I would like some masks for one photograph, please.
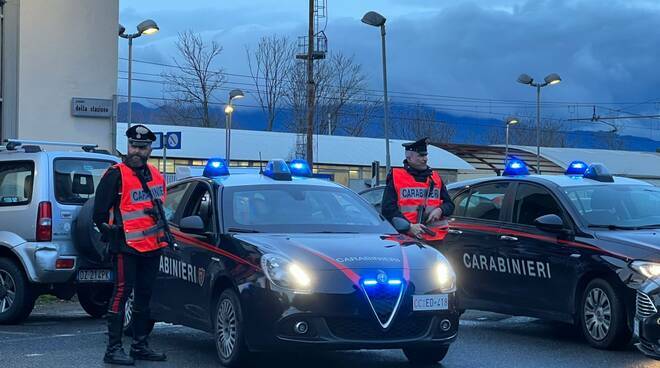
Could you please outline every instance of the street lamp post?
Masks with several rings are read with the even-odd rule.
[[[517,118],[513,117],[508,117],[506,121],[506,130],[505,151],[505,155],[504,164],[506,168],[508,161],[509,139],[509,128],[510,126],[518,123],[519,121]]]
[[[128,128],[130,128],[132,121],[132,107],[131,103],[132,93],[132,47],[133,39],[142,36],[143,34],[150,35],[157,33],[159,28],[155,21],[148,19],[137,25],[137,32],[133,34],[125,34],[126,28],[119,23],[119,30],[118,34],[120,38],[128,39],[128,44],[129,48],[128,53],[128,101],[127,120]]]
[[[385,26],[386,18],[377,12],[371,11],[365,14],[362,19],[362,22],[368,25],[379,27],[381,31],[382,55],[383,77],[384,99],[384,131],[386,151],[386,172],[389,173],[391,166],[390,155],[389,132],[389,106],[387,82],[386,50],[385,36],[386,34]]]
[[[239,99],[244,97],[243,91],[239,89],[235,89],[231,91],[230,90],[228,103],[225,108],[226,120],[226,128],[225,126],[226,134],[226,159],[228,164],[230,164],[230,155],[231,133],[232,117],[234,109],[232,102],[235,99]]]
[[[552,73],[544,78],[544,83],[535,83],[533,78],[526,74],[522,74],[518,77],[517,81],[522,84],[526,84],[536,88],[537,90],[537,130],[537,174],[541,174],[540,165],[540,100],[540,94],[541,88],[546,86],[560,83],[561,79],[559,75],[555,73]]]

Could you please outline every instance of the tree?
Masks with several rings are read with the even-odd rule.
[[[425,137],[429,137],[432,142],[437,143],[449,143],[457,131],[454,126],[439,121],[435,119],[435,110],[425,105],[419,103],[402,112],[396,120],[397,124],[394,125],[394,131],[401,139],[416,140]]]
[[[275,35],[262,37],[255,51],[251,52],[247,46],[246,49],[249,69],[255,85],[257,99],[263,111],[267,118],[267,130],[272,132],[275,119],[278,114],[278,109],[280,105],[280,100],[285,96],[287,80],[293,71],[295,49],[293,44],[286,36],[280,36]]]
[[[215,95],[224,83],[223,69],[213,69],[214,62],[222,51],[222,47],[215,41],[206,42],[198,35],[189,30],[179,34],[176,44],[181,61],[173,58],[174,62],[177,66],[176,72],[168,72],[163,74],[163,78],[167,81],[166,94],[172,97],[173,101],[168,107],[168,115],[173,119],[182,119],[186,125],[191,121],[201,121],[201,125],[205,127],[218,126],[209,112],[211,103],[218,103]]]
[[[566,140],[566,134],[563,130],[563,124],[559,121],[550,119],[541,121],[541,125],[540,146],[547,147],[565,147],[567,143]],[[520,123],[510,128],[510,143],[516,145],[533,146],[537,146],[537,133],[536,122],[524,124]]]

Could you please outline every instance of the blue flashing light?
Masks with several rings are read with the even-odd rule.
[[[374,286],[379,284],[378,280],[372,279],[366,279],[362,282],[364,286]],[[397,286],[402,284],[402,281],[399,279],[391,279],[387,281],[387,284],[391,286]]]
[[[574,161],[569,164],[565,173],[565,175],[572,176],[582,176],[586,171],[588,167],[588,166],[585,162],[581,161]]]
[[[403,282],[399,279],[390,279],[388,282],[389,285],[399,285]]]
[[[229,175],[228,165],[226,160],[218,157],[219,158],[213,158],[209,159],[205,167],[203,172],[203,176],[210,178]]]
[[[377,285],[377,280],[373,279],[366,279],[368,280],[364,280],[363,284],[366,286],[370,286]]]
[[[312,171],[309,165],[306,160],[302,159],[293,159],[289,164],[289,166],[292,176],[305,177],[312,177]]]
[[[502,176],[520,176],[529,175],[529,172],[527,166],[524,161],[517,158],[510,158],[507,163]]]
[[[264,171],[264,175],[271,178],[275,180],[283,180],[288,181],[292,180],[292,176],[289,167],[284,160],[276,159],[277,160],[272,160],[268,162],[265,170]]]

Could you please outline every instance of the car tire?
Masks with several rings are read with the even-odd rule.
[[[225,289],[218,299],[214,311],[213,319],[215,344],[217,353],[222,365],[226,367],[237,367],[246,359],[249,353],[244,338],[244,326],[241,305],[238,296],[234,290],[230,289]]]
[[[17,263],[7,258],[0,258],[0,324],[17,324],[25,320],[30,314],[34,307],[36,297],[33,289],[26,275]]]
[[[404,354],[408,360],[411,365],[418,366],[422,366],[427,365],[436,364],[444,359],[449,349],[449,345],[443,345],[435,347],[413,348],[406,348],[402,349]]]
[[[133,335],[132,314],[133,316],[132,309],[134,297],[134,292],[132,291],[125,303],[124,310],[125,315],[124,316],[124,335],[127,336],[132,337]],[[150,333],[153,331],[154,326],[156,322],[155,320],[151,320],[148,326],[147,332]]]
[[[109,300],[112,294],[112,285],[79,285],[77,289],[77,294],[79,303],[86,313],[95,318],[102,318],[108,311]]]
[[[101,233],[92,220],[93,216],[94,198],[89,198],[81,208],[73,226],[73,239],[77,251],[87,259],[98,264],[102,264],[107,243],[101,241]]]
[[[609,282],[603,279],[594,279],[587,284],[581,296],[580,313],[579,317],[581,329],[584,336],[588,343],[592,346],[599,349],[619,349],[628,345],[632,336],[632,332],[629,328],[627,323],[625,305],[623,300]]]

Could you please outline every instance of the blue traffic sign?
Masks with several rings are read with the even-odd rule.
[[[152,149],[162,149],[163,147],[163,136],[164,136],[163,132],[154,132],[154,133],[156,136],[156,142],[155,140],[152,144]]]
[[[168,132],[166,135],[165,146],[169,149],[181,149],[181,136],[182,136],[181,132]]]

